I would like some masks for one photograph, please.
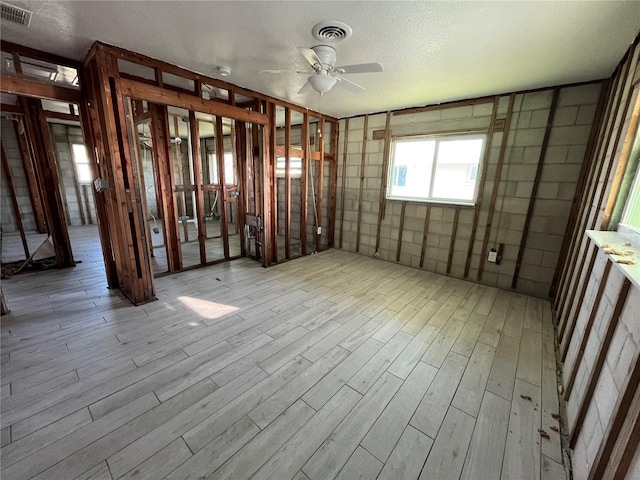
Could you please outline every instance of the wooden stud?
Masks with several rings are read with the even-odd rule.
[[[237,170],[238,198],[238,206],[237,210],[238,216],[238,224],[240,227],[240,238],[241,256],[247,256],[247,249],[244,228],[246,224],[247,200],[247,192],[249,191],[247,181],[249,164],[248,158],[251,154],[251,150],[248,145],[247,126],[245,122],[239,122],[234,125],[235,138],[234,147],[235,162]]]
[[[336,214],[337,192],[338,162],[338,142],[339,126],[338,122],[326,121],[332,124],[330,144],[332,152],[331,159],[325,151],[325,161],[329,161],[330,168],[329,181],[329,194],[328,217],[328,221],[327,244],[328,248],[334,247],[335,229]]]
[[[272,254],[273,262],[278,263],[278,207],[277,203],[278,197],[278,188],[276,166],[276,149],[277,137],[276,118],[277,110],[275,106],[269,112],[270,123],[268,128],[271,132],[270,139],[270,155],[268,159],[269,167],[269,181],[271,185],[271,191],[268,200],[271,205],[271,220],[272,226],[270,242],[272,247]]]
[[[185,187],[185,189],[187,184],[185,180],[182,153],[181,142],[177,142],[178,137],[180,139],[179,130],[178,116],[170,114],[168,115],[173,118],[174,134],[176,141],[173,145],[175,149],[175,158],[174,160],[177,164],[178,175],[180,180],[180,186]],[[189,242],[188,224],[182,222],[182,217],[187,217],[186,200],[186,192],[184,188],[179,191],[180,203],[182,214],[181,218],[179,218],[180,223],[183,223],[184,242]]]
[[[339,234],[339,248],[342,249],[343,247],[343,238],[344,216],[345,209],[346,187],[345,189],[346,181],[346,169],[348,156],[347,149],[348,151],[349,118],[346,118],[345,123],[344,139],[343,150],[343,161],[342,165],[341,186],[341,212]]]
[[[323,194],[324,176],[324,164],[325,142],[324,138],[325,132],[325,119],[321,117],[320,124],[319,142],[320,157],[318,173],[318,180],[316,194],[317,199],[316,206],[318,223],[317,227],[321,228],[323,216],[322,215]],[[318,234],[316,229],[316,250],[321,251],[321,241],[322,233]]]
[[[285,236],[285,257],[287,260],[291,259],[291,157],[290,153],[291,141],[291,111],[289,108],[285,108],[285,204],[284,208]]]
[[[421,249],[420,264],[420,268],[423,268],[424,264],[425,257],[427,245],[427,241],[429,226],[431,207],[430,203],[426,207],[426,211],[424,223],[423,236]]]
[[[447,266],[447,270],[445,271],[450,275],[453,256],[458,224],[460,209],[459,205],[453,210],[455,211],[451,235],[449,250]]]
[[[505,122],[497,166],[494,178],[492,194],[489,206],[487,222],[486,223],[477,276],[477,280],[481,281],[484,268],[485,259],[495,208],[504,160],[508,139],[516,93],[510,94],[507,114]]]
[[[587,175],[591,168],[598,134],[608,96],[610,84],[610,80],[605,80],[602,84],[599,99],[596,108],[596,114],[591,127],[585,155],[581,168],[567,223],[563,240],[549,293],[549,297],[554,298],[554,308],[557,309],[558,289],[560,279],[567,265],[566,258],[573,230],[577,224],[578,207],[583,194],[587,179]]]
[[[106,178],[107,176],[103,170],[104,166],[101,161],[104,157],[104,148],[99,127],[98,113],[96,109],[94,90],[95,86],[94,69],[90,67],[78,71],[85,97],[90,100],[80,103],[79,110],[84,140],[88,149],[91,168],[95,177]],[[112,289],[119,288],[119,280],[115,257],[117,253],[110,231],[109,216],[106,199],[109,192],[93,192],[94,197],[100,241],[108,287]]]
[[[59,85],[47,84],[33,80],[5,75],[0,75],[0,91],[5,93],[39,99],[44,99],[64,101],[70,103],[80,103],[82,98],[80,90]]]
[[[572,370],[569,381],[566,387],[566,398],[568,399],[575,381],[579,364],[583,357],[587,344],[589,335],[593,326],[594,322],[597,317],[599,307],[605,289],[612,264],[609,259],[605,266],[603,274],[595,297],[592,305],[590,314],[582,333],[582,336],[576,356],[573,361]],[[577,323],[577,318],[572,324],[563,345],[561,361],[565,363],[573,336]]]
[[[570,447],[574,448],[581,431],[586,414],[593,399],[593,394],[597,385],[613,336],[617,327],[622,310],[626,301],[631,284],[629,280],[625,278],[622,285],[611,317],[610,317],[605,335],[601,341],[596,359],[591,371],[586,389],[583,395],[575,422],[570,434]],[[578,370],[579,366],[578,364],[573,369]],[[570,398],[569,395],[565,395],[566,399]]]
[[[14,125],[15,133],[17,138],[28,188],[37,228],[40,234],[47,232],[47,227],[43,204],[42,193],[38,187],[38,181],[31,148],[30,148],[28,136],[26,129],[26,120],[22,116]],[[22,123],[22,132],[20,132],[19,123]]]
[[[221,216],[220,221],[221,229],[221,233],[223,240],[223,248],[225,259],[230,259],[229,242],[229,237],[227,213],[227,193],[224,154],[224,140],[222,118],[220,117],[216,117],[216,132],[215,136],[216,142],[216,155],[218,170],[218,178],[220,186],[220,197],[219,197]]]
[[[640,96],[638,96],[634,105],[628,125],[627,133],[623,143],[622,149],[617,161],[617,165],[613,179],[610,184],[609,196],[604,211],[601,223],[600,229],[605,230],[609,229],[611,216],[618,200],[621,184],[626,172],[628,163],[637,134],[640,117]],[[630,93],[629,99],[632,97]]]
[[[378,252],[380,244],[380,236],[382,221],[385,217],[387,184],[388,175],[391,138],[390,119],[391,121],[391,112],[387,112],[385,126],[385,139],[383,156],[382,175],[381,181],[380,200],[376,236],[375,252]]]
[[[486,144],[482,162],[482,176],[478,190],[476,203],[474,209],[474,214],[467,256],[464,273],[464,278],[468,278],[475,240],[476,231],[479,219],[486,180],[486,172],[487,172],[495,129],[496,118],[499,101],[499,97],[494,97],[491,118],[491,122],[487,136],[487,142]],[[482,259],[479,260],[482,264]]]
[[[367,148],[368,126],[368,115],[365,115],[364,121],[362,147],[360,171],[360,179],[358,203],[358,209],[356,229],[356,245],[355,249],[356,253],[359,253],[360,241],[361,221],[362,215],[365,174],[366,152]]]
[[[576,325],[581,305],[584,300],[585,293],[588,286],[588,282],[596,260],[598,251],[598,247],[592,246],[592,254],[585,274],[583,283],[580,294],[578,297],[578,304],[575,306],[573,320],[569,320],[568,316],[571,310],[567,313],[567,317],[564,322],[562,322],[558,331],[558,342],[562,344],[565,331],[568,325],[572,325],[569,327],[570,335],[572,335]],[[588,251],[591,246],[590,243],[585,246],[585,251],[581,261],[580,266],[576,271],[578,276],[574,284],[570,297],[571,305],[573,305],[573,303],[586,258]]]
[[[30,137],[30,142],[34,149],[34,155],[38,179],[40,180],[40,188],[45,199],[44,206],[47,222],[51,230],[51,234],[56,254],[56,263],[58,267],[70,267],[75,265],[66,223],[63,219],[64,214],[62,201],[59,186],[59,177],[56,165],[51,136],[43,112],[40,100],[32,99],[26,99],[29,114],[25,116]]]
[[[273,232],[278,225],[274,225],[272,213],[273,198],[274,194],[272,165],[273,147],[275,140],[273,134],[272,122],[269,127],[264,127],[263,132],[264,144],[262,164],[262,192],[263,206],[262,210],[263,214],[263,227],[264,231],[263,246],[264,253],[263,264],[266,268],[274,262],[274,251],[277,245],[273,241]],[[272,104],[267,104],[266,108],[267,114],[271,119],[275,118],[275,106]]]
[[[154,143],[154,158],[157,169],[157,182],[159,186],[158,197],[162,199],[160,207],[162,211],[164,240],[169,273],[182,270],[182,256],[178,229],[177,206],[177,200],[174,194],[175,183],[173,170],[167,107],[150,103],[148,107],[151,113],[151,130]]]
[[[516,289],[523,257],[526,246],[530,225],[533,215],[533,211],[535,206],[537,193],[540,182],[543,167],[552,127],[560,90],[557,86],[553,91],[552,98],[539,157],[536,172],[533,183],[532,191],[529,199],[527,212],[526,214],[515,267],[512,279],[511,288]]]
[[[301,229],[300,233],[301,237],[301,250],[303,255],[307,255],[307,233],[308,211],[308,179],[310,163],[310,151],[309,114],[304,112],[303,119],[302,132],[303,146],[301,170]]]
[[[2,166],[5,174],[5,178],[16,223],[22,242],[26,260],[30,258],[30,254],[20,210],[12,177],[5,151],[4,145],[0,140],[0,146]]]
[[[202,187],[203,183],[201,146],[199,130],[199,124],[193,111],[189,111],[190,142],[193,165],[196,203],[195,205],[196,215],[196,224],[198,228],[198,236],[200,263],[205,265],[206,261],[206,227],[204,203],[204,195]]]
[[[398,234],[397,246],[396,257],[396,261],[399,262],[400,258],[402,244],[403,230],[404,228],[405,214],[407,202],[403,201],[401,204],[401,213]]]

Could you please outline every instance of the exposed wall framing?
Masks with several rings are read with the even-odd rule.
[[[585,163],[581,172],[573,207],[561,250],[563,261],[559,263],[553,285],[555,319],[558,325],[558,336],[568,424],[569,446],[572,450],[573,476],[577,479],[612,479],[637,478],[640,474],[638,443],[640,432],[640,348],[637,342],[637,313],[640,306],[640,290],[607,252],[608,242],[615,242],[615,233],[598,232],[587,235],[586,230],[602,230],[616,226],[609,224],[613,208],[618,201],[619,183],[625,170],[632,142],[638,127],[638,103],[633,102],[640,92],[635,79],[640,57],[640,48],[637,38],[612,75],[599,99],[597,121],[593,126]],[[601,240],[603,234],[612,240],[605,242]]]

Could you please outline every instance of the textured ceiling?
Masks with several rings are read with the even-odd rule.
[[[82,59],[95,39],[167,61],[210,76],[217,76],[217,65],[229,65],[233,71],[226,81],[339,117],[608,77],[638,32],[640,24],[640,1],[445,2],[303,1],[292,2],[248,1],[215,2],[89,1],[59,1],[53,2],[8,0],[34,12],[30,28],[26,28],[2,22],[1,37],[6,40],[77,59]],[[311,28],[320,20],[338,20],[348,23],[353,29],[352,37],[336,45],[338,65],[381,61],[385,73],[348,75],[350,79],[368,88],[366,92],[356,95],[337,87],[321,98],[314,91],[301,96],[296,93],[306,81],[306,76],[293,73],[262,75],[260,69],[306,69],[307,65],[295,47],[310,47],[320,43],[311,37]]]

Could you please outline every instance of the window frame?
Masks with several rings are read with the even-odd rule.
[[[94,180],[94,174],[89,153],[85,144],[76,141],[74,142],[70,142],[70,147],[72,159],[73,166],[76,173],[76,177],[79,185],[91,185]],[[81,179],[81,174],[78,165],[86,165],[89,173],[89,179],[87,180]],[[83,161],[79,162],[77,156],[76,149],[74,148],[76,145],[84,151],[84,158],[86,158],[86,162]]]
[[[467,206],[473,207],[477,205],[479,189],[480,185],[483,180],[483,161],[487,144],[488,134],[484,132],[455,133],[449,134],[434,133],[432,134],[417,134],[392,136],[389,152],[389,157],[387,177],[387,182],[386,199],[394,201],[407,201],[421,203]],[[434,155],[429,188],[429,193],[433,192],[433,188],[435,180],[435,174],[438,163],[438,157],[440,141],[465,140],[481,139],[482,141],[477,167],[476,179],[474,185],[473,198],[470,200],[462,199],[431,197],[416,197],[396,195],[392,195],[393,181],[393,172],[396,167],[395,161],[395,149],[398,142],[403,140],[412,141],[417,141],[422,140],[435,140]]]

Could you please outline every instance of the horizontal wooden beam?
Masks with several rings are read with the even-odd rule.
[[[292,147],[289,150],[291,157],[304,158],[304,150]],[[284,157],[286,153],[286,146],[275,146],[274,149],[275,155],[278,156]],[[321,155],[319,151],[309,151],[309,158],[313,160],[321,160]],[[331,160],[335,157],[333,155],[325,154],[324,160]]]
[[[459,107],[466,106],[481,105],[479,104],[493,103],[495,96],[488,96],[474,99],[455,101],[438,104],[412,108],[397,111],[393,113],[394,116],[418,113]]]
[[[54,119],[68,121],[80,122],[80,116],[66,113],[47,111],[45,110],[44,112],[47,119]]]
[[[8,113],[15,114],[24,115],[24,113],[21,107],[17,105],[4,104],[0,104],[0,111],[3,113]]]
[[[23,78],[1,75],[0,78],[0,91],[5,93],[24,96],[34,98],[64,101],[70,103],[81,103],[81,94],[80,90],[58,85],[49,84]]]
[[[0,41],[0,51],[11,53],[16,53],[21,56],[58,65],[65,66],[78,69],[81,68],[82,62],[74,60],[61,56],[38,50],[3,40],[4,41]]]
[[[218,116],[265,125],[269,122],[267,116],[258,112],[246,110],[233,106],[216,102],[211,102],[196,96],[180,92],[169,91],[163,88],[141,83],[127,79],[120,79],[123,94],[135,99],[146,100],[153,103],[177,107]]]

